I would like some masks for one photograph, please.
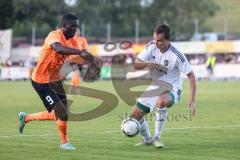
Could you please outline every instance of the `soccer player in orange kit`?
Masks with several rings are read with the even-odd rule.
[[[73,73],[71,79],[71,86],[69,88],[69,93],[72,94],[74,89],[76,89],[77,93],[77,95],[80,95],[81,93],[80,89],[80,85],[81,77],[80,79],[81,74],[80,76],[80,71],[77,64],[74,64],[73,67]]]
[[[49,33],[45,40],[42,48],[40,52],[40,58],[38,63],[32,74],[31,79],[33,88],[35,89],[42,101],[47,110],[47,111],[29,114],[22,112],[19,113],[19,132],[22,133],[26,123],[37,120],[49,120],[56,121],[58,127],[59,133],[61,140],[60,149],[76,149],[69,141],[67,134],[67,123],[68,119],[67,108],[67,103],[66,94],[63,87],[62,82],[63,77],[60,74],[60,70],[62,66],[66,60],[70,55],[77,55],[82,57],[85,61],[92,62],[94,58],[90,53],[80,47],[75,36],[76,31],[79,26],[79,22],[76,16],[71,14],[67,14],[63,16],[61,23],[61,28],[53,31]]]

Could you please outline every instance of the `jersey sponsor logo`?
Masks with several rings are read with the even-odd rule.
[[[161,64],[157,64],[155,67],[158,71],[164,73],[166,76],[168,69],[168,68]]]
[[[164,65],[167,66],[168,66],[169,62],[168,60],[164,60]]]

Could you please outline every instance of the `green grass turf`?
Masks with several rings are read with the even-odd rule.
[[[239,105],[240,85],[239,81],[234,81],[230,82],[199,82],[197,94],[197,112],[196,116],[190,120],[187,104],[187,98],[189,94],[188,83],[185,82],[184,89],[184,94],[179,104],[174,108],[170,108],[170,115],[184,115],[188,117],[172,120],[172,116],[167,123],[165,131],[162,136],[165,147],[164,149],[156,149],[151,146],[133,147],[133,145],[141,140],[140,136],[132,138],[128,138],[122,135],[120,131],[121,115],[131,112],[131,107],[127,106],[121,99],[119,105],[111,112],[99,118],[83,122],[69,122],[69,134],[71,142],[78,148],[74,151],[64,151],[59,149],[59,139],[55,122],[39,121],[28,123],[24,131],[24,136],[19,136],[17,128],[17,116],[20,111],[25,111],[29,113],[42,111],[44,108],[39,98],[31,86],[30,82],[0,82],[0,159],[6,160],[7,159],[29,159],[34,160],[47,159],[51,160],[55,159],[64,160],[76,159],[85,160],[91,160],[95,159],[102,160],[121,160],[125,159],[132,160],[149,160],[164,159],[173,160],[171,159],[186,160],[190,159],[199,160],[205,159],[214,160],[238,160],[240,156],[240,112]],[[72,112],[83,112],[92,109],[102,101],[92,99],[85,97],[73,97],[74,102],[72,108]],[[98,89],[108,91],[115,94],[111,82],[98,82],[94,83],[83,83],[83,86],[87,86]],[[153,131],[153,121],[150,121],[151,130]]]

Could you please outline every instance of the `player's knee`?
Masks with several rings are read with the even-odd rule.
[[[136,113],[132,113],[130,116],[130,118],[133,118],[139,121],[142,117],[141,118],[140,114]]]
[[[58,115],[58,119],[62,120],[63,121],[68,121],[68,114],[66,113],[61,113]]]
[[[140,109],[136,107],[133,111],[131,115],[130,116],[130,117],[135,119],[139,121],[140,121],[145,114],[144,113],[144,112],[140,110]]]
[[[63,108],[66,109],[68,105],[68,100],[66,99],[62,99],[61,101],[64,106]]]
[[[66,107],[62,104],[64,103],[58,103],[58,105],[56,105],[54,109],[56,117],[61,120],[66,121],[68,120],[68,115]]]
[[[156,106],[158,108],[162,108],[166,107],[167,102],[164,98],[160,97],[157,99]]]

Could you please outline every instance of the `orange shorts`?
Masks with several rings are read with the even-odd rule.
[[[80,86],[80,80],[72,80],[71,82],[71,86],[72,85],[76,87]]]

